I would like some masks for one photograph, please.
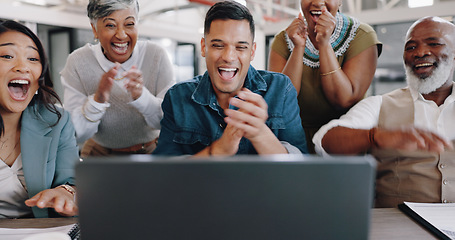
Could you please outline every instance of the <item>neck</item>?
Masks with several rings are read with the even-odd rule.
[[[217,93],[217,98],[216,96],[219,105],[220,105],[222,109],[226,109],[229,108],[229,102],[230,98],[236,96],[236,94],[221,93]]]
[[[18,131],[19,133],[20,127],[20,122],[22,113],[3,113],[2,111],[1,116],[3,121],[4,131],[3,135],[1,137],[2,139],[9,136],[15,136]]]
[[[451,81],[447,81],[444,85],[432,92],[428,94],[422,94],[422,96],[427,100],[429,100],[433,101],[439,106],[443,104],[446,98],[452,94],[453,82]]]

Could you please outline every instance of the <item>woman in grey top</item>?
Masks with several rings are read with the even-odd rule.
[[[149,153],[154,150],[159,132],[162,115],[161,106],[162,99],[168,88],[174,84],[174,79],[172,66],[166,53],[162,48],[148,41],[138,40],[138,32],[137,27],[139,6],[137,0],[90,0],[87,9],[95,39],[99,40],[98,45],[87,44],[71,53],[61,74],[64,91],[64,101],[65,107],[71,114],[79,144],[85,142],[80,156],[141,153]]]

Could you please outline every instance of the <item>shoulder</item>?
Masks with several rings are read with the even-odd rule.
[[[191,95],[197,87],[199,84],[202,77],[202,74],[191,79],[179,82],[170,87],[166,95],[173,95],[177,94],[182,95]]]
[[[268,88],[275,87],[283,87],[288,90],[288,88],[292,86],[293,87],[292,83],[288,76],[282,73],[275,72],[264,70],[256,70],[259,75],[265,80],[268,86]]]
[[[27,107],[23,113],[23,120],[27,123],[38,122],[38,121],[47,126],[63,126],[70,122],[71,124],[71,120],[69,112],[58,106],[56,106],[56,113],[50,110],[43,104],[39,103],[35,103]],[[60,114],[60,119],[58,118],[58,114]]]
[[[359,26],[357,31],[360,32],[371,33],[376,34],[375,30],[370,25],[366,23],[361,22]]]

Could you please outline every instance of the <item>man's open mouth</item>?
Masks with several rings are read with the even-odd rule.
[[[220,67],[219,69],[218,67],[219,74],[223,77],[221,78],[227,79],[231,79],[237,74],[238,70],[237,68],[226,68]]]

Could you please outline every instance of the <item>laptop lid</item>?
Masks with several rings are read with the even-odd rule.
[[[265,156],[238,156],[226,158],[204,159],[169,158],[146,155],[130,155],[107,158],[99,157],[91,157],[76,165],[76,182],[78,190],[79,218],[83,240],[100,239],[296,239],[367,239],[370,225],[370,209],[373,205],[375,170],[375,160],[371,156],[341,157],[330,157],[290,155]]]

